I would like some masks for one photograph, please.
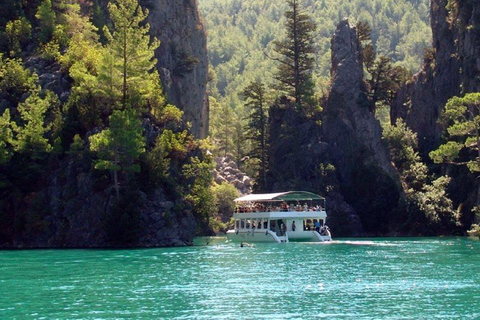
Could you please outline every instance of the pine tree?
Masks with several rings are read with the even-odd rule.
[[[15,123],[11,122],[10,114],[10,110],[6,109],[3,114],[0,118],[0,165],[4,165],[11,159],[13,152],[13,147],[14,143],[13,136],[13,132],[15,127]]]
[[[314,65],[314,56],[313,34],[316,30],[316,25],[304,11],[300,6],[300,0],[286,0],[289,6],[289,10],[285,12],[286,21],[285,25],[286,31],[286,39],[282,41],[275,41],[275,51],[281,56],[275,60],[279,61],[278,71],[275,77],[279,83],[279,87],[288,94],[294,97],[297,105],[301,108],[314,104],[314,94],[313,90],[314,84],[312,78],[312,73]]]
[[[215,142],[215,145],[218,146],[218,152],[222,153],[226,156],[233,153],[234,149],[235,149],[233,140],[234,132],[235,115],[234,112],[229,104],[225,102],[221,103],[217,101],[214,97],[209,97],[210,111],[212,116],[209,122],[210,127],[209,129],[210,135]]]
[[[116,71],[109,74],[115,75],[110,78],[111,83],[106,86],[113,85],[121,92],[121,103],[123,110],[130,106],[143,107],[147,101],[153,99],[161,94],[160,89],[158,72],[154,69],[157,61],[154,57],[154,50],[159,47],[159,42],[156,38],[150,41],[149,30],[149,25],[144,23],[144,21],[148,15],[148,10],[143,10],[136,0],[118,0],[116,4],[110,2],[108,6],[113,26],[113,33],[104,27],[105,34],[108,41],[107,49],[109,54],[113,57],[114,62],[113,67]],[[107,60],[106,63],[110,64],[112,61]]]
[[[30,155],[33,160],[42,159],[46,153],[50,152],[52,148],[48,140],[45,136],[50,129],[51,126],[45,123],[45,115],[52,103],[53,95],[51,92],[47,92],[45,98],[40,97],[39,92],[33,92],[24,102],[19,104],[18,109],[22,120],[20,125],[15,129],[16,133],[15,150],[21,153]]]
[[[119,197],[119,187],[118,172],[139,172],[140,168],[138,161],[141,154],[145,152],[145,139],[142,134],[142,129],[141,122],[138,118],[134,109],[130,108],[125,110],[115,110],[110,117],[110,127],[97,134],[93,135],[89,137],[90,145],[90,150],[98,152],[99,159],[95,163],[95,168],[101,170],[108,170],[113,172],[114,180],[114,185],[117,197]]]
[[[51,0],[43,0],[39,7],[35,16],[38,21],[38,28],[39,32],[38,36],[41,43],[46,43],[51,40],[53,34],[55,30],[55,26],[56,18],[55,12],[53,11],[52,4]]]
[[[447,130],[449,137],[449,141],[439,147],[437,150],[430,152],[430,158],[436,163],[443,163],[459,165],[467,165],[471,172],[480,172],[480,93],[470,93],[462,97],[453,97],[447,102],[441,118]],[[465,161],[459,161],[461,149],[469,149],[476,152],[476,157]]]
[[[248,117],[247,138],[252,141],[253,148],[250,154],[251,156],[260,160],[259,181],[259,187],[261,190],[265,190],[267,183],[267,175],[266,177],[268,163],[267,156],[268,149],[267,141],[268,123],[266,99],[266,90],[264,85],[259,82],[253,82],[243,90],[243,96],[245,100],[245,107],[250,109],[250,113]]]

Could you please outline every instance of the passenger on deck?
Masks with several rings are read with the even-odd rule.
[[[295,231],[296,228],[295,221],[293,221],[291,226],[291,230],[294,231]]]

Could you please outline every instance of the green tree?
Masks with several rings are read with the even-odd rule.
[[[15,123],[11,122],[10,115],[10,110],[6,109],[3,114],[0,118],[0,165],[5,165],[11,158],[13,154],[13,147],[14,145],[13,134],[15,126]]]
[[[21,59],[4,59],[2,54],[0,52],[0,98],[6,103],[6,107],[15,108],[24,98],[29,93],[37,88],[38,76],[34,73],[24,67]]]
[[[313,90],[314,84],[312,78],[312,73],[314,65],[314,59],[313,55],[315,52],[313,43],[314,37],[313,33],[316,31],[316,24],[312,21],[310,17],[300,6],[300,0],[286,0],[289,8],[285,13],[286,20],[285,24],[286,32],[286,38],[282,41],[274,41],[275,51],[281,57],[274,59],[279,62],[278,67],[278,71],[275,77],[280,84],[280,88],[296,99],[296,103],[300,108],[314,103],[314,94]]]
[[[429,154],[430,158],[436,163],[456,165],[466,165],[471,172],[480,172],[480,93],[469,93],[462,97],[453,97],[449,99],[441,116],[440,120],[447,129],[447,141]],[[477,207],[480,202],[480,184],[478,188],[476,201]],[[478,218],[476,214],[473,221],[478,222]],[[474,224],[471,229],[474,230],[475,226]]]
[[[7,39],[8,45],[9,54],[11,57],[18,56],[21,52],[23,47],[27,44],[31,37],[31,25],[26,18],[22,17],[22,18],[14,20],[8,22],[5,28],[5,34]]]
[[[111,55],[113,62],[109,58],[105,62],[107,66],[105,75],[101,69],[99,76],[106,75],[108,86],[112,86],[121,92],[121,105],[124,110],[129,106],[141,107],[145,105],[148,99],[152,100],[161,94],[160,89],[159,76],[155,68],[157,60],[154,57],[154,50],[159,47],[159,41],[156,39],[150,40],[149,29],[151,28],[144,21],[148,15],[148,10],[143,10],[136,0],[119,0],[115,3],[109,3],[108,6],[113,27],[113,34],[107,28],[103,29],[109,44],[106,47],[108,52],[107,55]]]
[[[226,182],[213,186],[213,192],[215,196],[217,209],[218,209],[218,213],[222,219],[223,222],[227,222],[231,218],[235,208],[235,204],[233,200],[239,196],[239,191],[234,187],[236,186]]]
[[[400,119],[393,125],[387,125],[383,132],[383,139],[387,143],[393,163],[398,170],[406,197],[407,209],[406,216],[409,222],[407,224],[410,232],[419,232],[425,234],[433,234],[437,233],[450,234],[454,233],[459,224],[459,216],[453,208],[453,203],[447,193],[447,188],[450,181],[450,177],[444,176],[435,179],[429,176],[427,166],[423,163],[417,151],[418,147],[417,135]]]
[[[208,226],[210,223],[216,210],[215,196],[212,189],[213,179],[213,173],[214,163],[209,158],[201,160],[199,157],[192,157],[189,163],[185,164],[182,169],[182,174],[187,182],[187,193],[184,199],[191,204],[196,215],[204,225]]]
[[[38,37],[40,42],[44,44],[50,41],[52,37],[55,30],[56,17],[55,13],[53,9],[51,0],[43,0],[39,7],[35,16],[38,21]]]
[[[251,82],[243,91],[243,96],[245,100],[245,106],[250,112],[248,118],[247,133],[247,137],[252,143],[252,149],[249,156],[259,159],[260,163],[258,184],[260,190],[266,190],[267,184],[267,173],[268,161],[267,157],[268,151],[268,122],[266,96],[266,90],[264,85],[259,82]]]
[[[226,156],[233,153],[234,149],[234,139],[233,141],[234,131],[235,115],[233,111],[231,106],[227,103],[220,103],[213,97],[209,97],[211,114],[212,114],[209,123],[209,132],[211,137],[218,149],[216,150],[219,154],[222,153]]]
[[[124,110],[116,110],[110,117],[110,127],[97,134],[95,134],[89,137],[90,145],[90,149],[98,153],[99,159],[95,161],[95,168],[101,170],[108,170],[113,172],[114,181],[114,185],[117,197],[120,197],[119,187],[118,172],[140,172],[140,167],[138,161],[141,154],[145,152],[145,139],[142,134],[142,129],[141,122],[133,109],[128,109]]]
[[[16,133],[15,148],[17,152],[30,155],[32,159],[36,160],[41,159],[45,156],[45,154],[51,151],[52,147],[46,135],[49,131],[52,125],[46,124],[45,116],[51,105],[55,95],[49,91],[43,99],[38,92],[33,92],[24,102],[19,104],[18,109],[21,118],[21,122],[15,129]]]
[[[438,149],[433,151],[429,154],[432,160],[436,163],[443,163],[459,165],[467,165],[471,172],[480,172],[480,93],[469,93],[462,97],[453,97],[449,99],[442,114],[440,121],[447,127],[448,139],[446,143],[441,145]],[[464,149],[469,149],[475,151],[476,156],[471,158],[466,161],[459,161],[460,152]]]
[[[395,125],[389,125],[384,128],[383,133],[383,140],[387,142],[391,157],[393,162],[400,172],[403,172],[411,166],[414,162],[419,160],[418,152],[414,151],[418,148],[417,138],[417,134],[408,128],[402,119],[398,119]]]

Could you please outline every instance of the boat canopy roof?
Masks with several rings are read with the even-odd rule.
[[[257,201],[268,202],[291,201],[302,201],[321,200],[325,199],[319,195],[310,192],[302,191],[289,191],[287,192],[276,193],[260,194],[252,194],[240,197],[234,200],[236,202],[253,202]]]

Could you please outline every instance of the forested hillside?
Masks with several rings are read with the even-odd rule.
[[[239,128],[244,126],[246,114],[240,94],[246,85],[252,81],[261,81],[267,85],[273,84],[276,66],[273,41],[285,38],[284,30],[286,2],[271,0],[228,0],[199,0],[198,5],[207,27],[209,60],[211,65],[209,86],[211,95],[210,130],[211,135],[220,142],[221,148],[241,158],[242,148],[235,145],[235,141],[241,141]],[[307,0],[302,2],[313,21],[319,26],[314,36],[315,50],[315,63],[313,76],[316,86],[316,97],[321,98],[328,90],[331,64],[330,57],[330,42],[336,25],[342,18],[349,17],[353,22],[362,21],[367,23],[372,27],[371,37],[373,45],[378,54],[391,58],[398,65],[403,66],[412,73],[419,70],[426,48],[431,47],[431,29],[429,23],[429,0],[371,1],[358,0],[346,1],[323,0],[319,1]],[[237,132],[232,128],[229,133],[231,137],[225,137],[222,121],[236,124]],[[387,121],[388,109],[379,114]]]
[[[242,88],[242,84],[260,78],[266,82],[270,81],[275,62],[267,58],[266,54],[272,56],[273,40],[284,37],[284,25],[285,19],[283,14],[287,7],[286,2],[270,0],[231,0],[227,1],[217,0],[198,0],[199,8],[207,25],[209,58],[213,68],[213,78],[210,84],[214,98],[229,97],[238,93]],[[344,1],[324,0],[320,1],[308,0],[303,2],[312,19],[318,26],[318,31],[315,35],[316,57],[315,75],[320,91],[327,89],[330,66],[330,41],[336,25],[341,19],[348,17],[352,21],[365,21],[373,28],[371,34],[373,45],[380,55],[384,55],[413,72],[418,70],[422,61],[425,48],[429,47],[431,42],[431,30],[429,24],[429,0],[410,0],[390,1],[376,0],[370,1],[360,0]]]

